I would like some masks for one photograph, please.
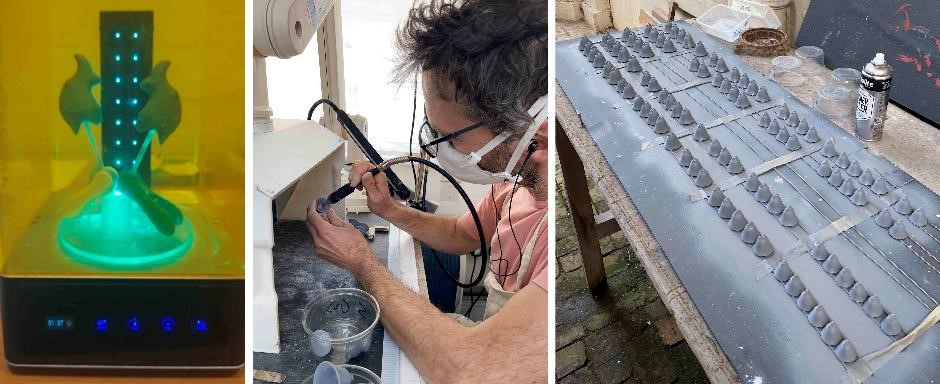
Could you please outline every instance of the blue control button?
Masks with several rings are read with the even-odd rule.
[[[129,331],[136,333],[140,332],[141,328],[141,324],[139,319],[135,316],[131,316],[127,321],[127,327]]]
[[[108,319],[104,318],[97,318],[95,321],[95,327],[98,332],[101,333],[107,332],[109,328],[109,324]]]
[[[160,324],[161,328],[164,332],[171,332],[174,330],[175,326],[175,321],[170,317],[165,317],[161,320]]]
[[[204,333],[208,331],[208,325],[206,321],[202,319],[196,319],[193,323],[193,330],[198,333]]]

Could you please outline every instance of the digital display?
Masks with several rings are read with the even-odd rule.
[[[56,331],[73,330],[74,328],[74,320],[72,317],[62,316],[47,316],[46,321],[46,330],[52,330]]]

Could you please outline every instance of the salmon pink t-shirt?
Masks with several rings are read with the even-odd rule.
[[[506,291],[515,292],[516,280],[521,279],[520,289],[532,282],[547,291],[548,259],[548,221],[537,229],[538,224],[547,213],[547,202],[538,200],[525,188],[517,186],[512,202],[510,215],[503,215],[503,203],[509,199],[513,189],[512,181],[491,186],[490,192],[477,204],[476,210],[482,224],[484,234],[489,240],[490,245],[491,271],[501,270],[510,276],[503,278],[494,275]],[[472,215],[468,212],[458,218],[458,225],[462,227],[471,238],[478,240],[478,234]],[[519,271],[522,253],[532,237],[537,238],[527,270],[521,277]],[[514,229],[516,239],[512,237]]]

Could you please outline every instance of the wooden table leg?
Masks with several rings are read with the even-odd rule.
[[[593,290],[606,286],[606,277],[594,215],[584,166],[569,139],[563,129],[556,129],[556,147],[567,193],[570,210],[579,244],[582,261],[589,288]],[[561,127],[560,123],[555,127]]]

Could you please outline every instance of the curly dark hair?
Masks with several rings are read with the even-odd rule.
[[[548,80],[548,6],[546,0],[431,0],[425,3],[414,5],[407,20],[398,30],[397,43],[401,53],[395,72],[397,81],[404,81],[416,72],[431,71],[440,79],[449,80],[450,84],[435,84],[441,98],[466,104],[465,112],[469,118],[485,123],[494,134],[509,131],[519,136],[532,121],[526,109],[541,96],[547,94]]]

